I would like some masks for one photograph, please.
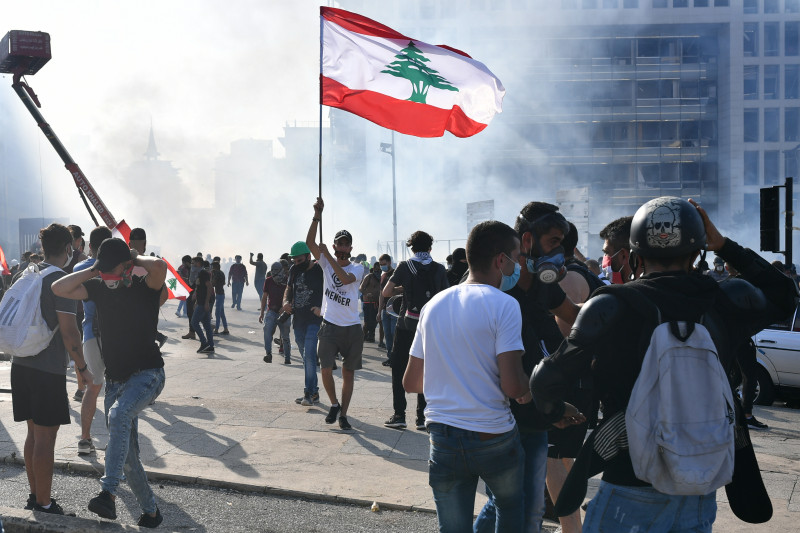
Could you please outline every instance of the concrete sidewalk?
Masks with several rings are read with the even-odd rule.
[[[347,416],[354,429],[348,432],[323,422],[329,405],[323,390],[321,404],[308,408],[294,403],[303,391],[303,367],[293,346],[292,365],[284,365],[274,346],[274,363],[264,364],[263,330],[257,320],[256,300],[245,300],[244,312],[226,308],[231,336],[216,337],[216,355],[195,354],[200,342],[179,339],[188,330],[187,321],[174,316],[175,302],[164,305],[159,329],[170,337],[164,347],[167,381],[162,395],[139,419],[141,458],[152,477],[224,486],[243,490],[303,495],[316,498],[368,503],[376,501],[385,507],[434,511],[435,506],[427,480],[428,439],[425,431],[386,429],[382,424],[392,413],[390,369],[381,365],[386,352],[369,343],[365,345],[363,370],[356,373],[355,393]],[[717,531],[791,531],[800,517],[800,496],[794,491],[800,474],[800,435],[798,431],[799,412],[775,407],[756,411],[772,427],[770,432],[756,434],[757,451],[775,509],[774,519],[761,527],[738,522],[726,504],[724,491],[718,491],[719,507]],[[98,450],[96,455],[77,456],[80,404],[71,400],[72,424],[61,428],[56,445],[56,461],[71,468],[102,472],[107,435],[103,418],[101,397],[92,430]],[[0,460],[21,461],[26,425],[13,422],[10,394],[0,392]],[[9,388],[9,362],[0,362],[0,389]],[[414,420],[415,395],[409,395],[408,421]],[[70,396],[76,391],[74,373],[70,373],[68,388]],[[485,495],[476,497],[476,512],[485,503]],[[340,372],[333,372],[340,391]]]

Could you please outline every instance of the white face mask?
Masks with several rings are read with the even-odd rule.
[[[62,268],[66,268],[70,263],[72,259],[72,247],[69,247],[69,248],[64,265],[63,264]]]

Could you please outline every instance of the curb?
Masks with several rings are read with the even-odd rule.
[[[319,494],[283,488],[237,482],[232,482],[198,476],[185,475],[166,472],[153,471],[145,468],[148,480],[153,482],[160,481],[169,481],[187,484],[212,487],[243,492],[298,498],[314,501],[370,507],[373,501],[326,494]],[[55,461],[54,468],[64,470],[89,474],[96,476],[103,474],[103,470],[83,462]],[[435,514],[436,510],[421,506],[405,505],[378,501],[379,508],[394,511],[405,511],[422,512]],[[0,458],[0,463],[9,463],[24,466],[24,460],[17,455]],[[138,527],[133,531],[139,531]]]

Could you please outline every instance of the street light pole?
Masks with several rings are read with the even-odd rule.
[[[398,262],[397,239],[397,222],[396,199],[396,187],[395,154],[395,149],[394,130],[392,130],[392,140],[391,144],[387,143],[380,143],[380,150],[391,155],[392,163],[392,185],[393,207],[394,257],[395,262]]]

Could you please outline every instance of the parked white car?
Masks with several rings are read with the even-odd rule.
[[[759,365],[757,376],[758,383],[757,390],[757,395],[754,402],[759,405],[771,405],[776,399],[787,400],[800,398],[800,318],[796,309],[794,314],[787,321],[772,325],[752,337],[757,347],[757,358]]]

